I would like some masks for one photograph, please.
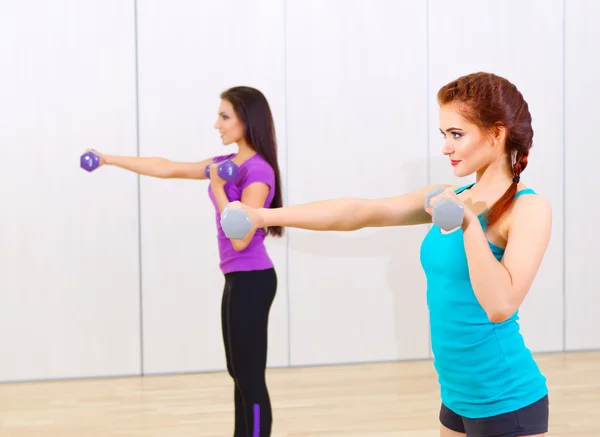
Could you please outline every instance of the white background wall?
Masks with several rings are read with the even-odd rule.
[[[421,1],[397,0],[232,0],[194,2],[190,0],[83,0],[54,3],[29,0],[0,1],[0,333],[0,381],[204,371],[225,369],[220,327],[220,299],[224,281],[218,267],[214,210],[207,196],[207,181],[156,180],[108,167],[90,175],[79,168],[78,157],[89,146],[111,154],[155,156],[194,161],[225,152],[213,127],[221,91],[239,83],[260,88],[270,101],[276,122],[286,205],[344,196],[389,197],[435,182],[469,183],[472,179],[456,180],[442,155],[435,93],[449,80],[474,71],[492,71],[514,81],[527,98],[534,118],[535,142],[523,181],[551,200],[554,211],[553,236],[546,258],[520,314],[527,345],[537,352],[600,348],[598,247],[600,235],[595,229],[600,213],[595,203],[594,176],[600,152],[594,141],[599,119],[600,65],[595,54],[599,37],[600,4],[594,0]],[[430,353],[424,276],[417,255],[427,226],[404,229],[368,229],[353,233],[316,233],[288,229],[286,239],[269,239],[268,248],[278,270],[279,290],[270,316],[269,367],[428,358]]]

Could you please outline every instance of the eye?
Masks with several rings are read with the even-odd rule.
[[[454,139],[458,139],[463,136],[462,135],[461,133],[455,131],[451,131],[450,133],[453,137]],[[444,132],[440,132],[443,139],[446,139],[446,134]]]

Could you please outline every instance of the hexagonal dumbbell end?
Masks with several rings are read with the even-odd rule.
[[[228,181],[232,181],[237,177],[239,168],[236,164],[229,160],[222,162],[218,167],[218,174],[223,180]]]
[[[231,161],[227,160],[222,162],[217,168],[217,173],[219,177],[228,182],[234,180],[237,176],[239,171],[239,167]],[[213,164],[208,164],[205,169],[205,175],[207,179],[210,179],[210,165]]]
[[[425,209],[429,208],[430,204],[430,200],[434,197],[443,192],[446,189],[443,187],[439,187],[432,190],[427,194],[425,204]]]
[[[233,209],[231,210],[226,207],[221,215],[220,224],[227,238],[234,239],[243,239],[252,228],[252,224],[246,212],[240,209]]]
[[[449,231],[462,225],[464,217],[464,207],[452,199],[446,198],[435,204],[433,211],[432,219],[433,223],[445,231]]]
[[[93,171],[99,167],[99,157],[92,152],[88,151],[81,156],[80,161],[80,167],[89,172]]]

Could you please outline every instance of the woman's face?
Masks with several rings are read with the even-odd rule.
[[[468,121],[460,114],[455,105],[449,104],[441,106],[439,115],[440,129],[444,139],[443,154],[448,156],[454,169],[454,174],[458,177],[467,176],[485,168],[498,158],[504,147],[498,147],[498,141],[493,137],[483,132],[480,127]]]
[[[235,113],[233,106],[228,100],[222,100],[219,107],[218,117],[214,127],[219,130],[223,144],[228,145],[233,143],[237,143],[244,139],[244,126]]]

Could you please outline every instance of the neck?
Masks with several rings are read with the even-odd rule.
[[[503,158],[496,161],[484,168],[478,171],[476,177],[476,184],[482,188],[491,189],[497,189],[495,188],[506,189],[512,182],[513,176],[513,172],[507,160]]]
[[[256,154],[256,152],[253,148],[249,146],[245,140],[242,140],[236,144],[238,144],[238,152],[237,154],[238,158],[242,160],[246,160],[250,158]]]

